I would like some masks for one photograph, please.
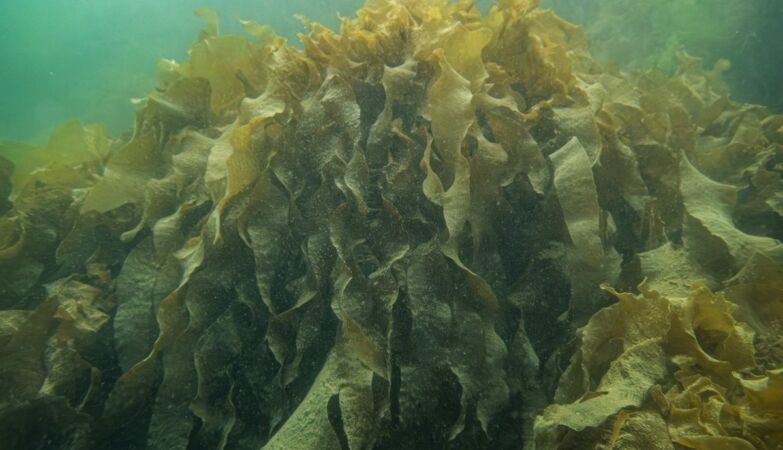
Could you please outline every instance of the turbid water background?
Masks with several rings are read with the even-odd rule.
[[[87,122],[101,121],[115,134],[127,128],[132,121],[133,106],[128,99],[144,96],[155,84],[154,74],[156,62],[161,58],[183,59],[203,22],[192,13],[194,9],[206,6],[215,9],[221,17],[221,31],[241,33],[237,18],[250,19],[273,26],[276,32],[292,40],[305,29],[294,15],[301,14],[330,26],[339,26],[338,13],[350,14],[362,4],[362,0],[231,0],[227,1],[203,0],[123,0],[113,1],[91,0],[32,0],[22,2],[0,1],[0,79],[3,95],[0,111],[0,138],[39,141],[57,124],[75,117]]]
[[[339,26],[339,15],[351,15],[364,0],[112,0],[29,0],[0,2],[0,88],[3,94],[0,106],[0,138],[41,143],[55,126],[69,119],[104,123],[112,134],[117,135],[129,128],[135,107],[129,99],[146,95],[155,85],[155,65],[160,58],[183,59],[203,22],[191,12],[198,7],[211,7],[219,13],[222,32],[242,32],[236,19],[250,19],[272,26],[277,33],[295,43],[297,33],[305,31],[298,14],[333,27]],[[734,66],[727,74],[735,99],[769,105],[778,110],[783,106],[783,80],[780,69],[783,58],[783,29],[777,25],[783,16],[783,2],[775,0],[665,0],[658,2],[635,0],[542,0],[543,6],[553,7],[561,16],[587,27],[593,42],[593,53],[601,59],[619,62],[627,69],[657,66],[670,71],[676,66],[675,51],[681,47],[712,62],[720,58],[729,58]],[[483,0],[477,3],[485,10],[494,2]]]

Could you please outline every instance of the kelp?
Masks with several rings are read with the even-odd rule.
[[[620,302],[597,313],[580,332],[582,344],[560,382],[560,392],[570,391],[570,403],[548,406],[536,423],[538,445],[544,448],[576,442],[614,449],[625,433],[635,433],[628,422],[629,418],[642,416],[661,424],[668,424],[668,431],[660,427],[653,438],[663,442],[672,442],[688,448],[773,448],[780,442],[778,374],[775,370],[752,376],[748,371],[757,365],[754,358],[753,331],[748,324],[736,321],[739,306],[697,284],[686,298],[667,298],[643,285],[639,296],[611,291]],[[609,436],[588,432],[588,427],[602,427],[613,430]]]
[[[780,441],[781,308],[780,117],[728,100],[719,65],[706,71],[699,60],[681,53],[678,73],[624,73],[592,61],[583,31],[529,0],[502,0],[483,17],[469,2],[376,0],[370,2],[336,32],[311,22],[300,51],[253,22],[243,23],[251,38],[220,35],[217,16],[205,9],[196,13],[207,21],[186,62],[161,62],[159,88],[141,101],[132,132],[115,141],[91,128],[69,123],[49,147],[79,149],[59,165],[32,172],[0,161],[0,306],[0,439],[19,448],[53,445],[65,448],[353,448],[574,448],[775,447]]]

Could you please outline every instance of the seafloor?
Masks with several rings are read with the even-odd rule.
[[[555,449],[780,449],[783,443],[783,116],[730,100],[722,75],[726,62],[708,68],[683,52],[676,73],[622,72],[592,60],[583,30],[526,0],[501,0],[483,17],[467,1],[374,0],[337,33],[313,23],[300,51],[256,23],[245,22],[249,37],[218,35],[217,17],[202,9],[206,24],[185,62],[161,64],[159,88],[145,99],[130,133],[114,140],[98,126],[70,122],[57,129],[46,146],[26,148],[0,163],[0,447],[11,449]]]

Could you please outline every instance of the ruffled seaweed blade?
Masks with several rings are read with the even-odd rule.
[[[162,62],[160,87],[146,98],[130,134],[114,141],[98,127],[67,123],[44,148],[15,151],[15,165],[0,159],[0,442],[3,448],[134,449],[358,449],[503,448],[774,449],[783,443],[783,362],[780,335],[783,318],[782,181],[783,117],[729,100],[720,76],[725,63],[705,72],[698,60],[681,54],[678,73],[619,73],[592,62],[582,30],[524,0],[500,0],[484,18],[467,2],[377,0],[344,21],[339,34],[313,23],[300,51],[256,23],[244,23],[252,38],[219,35],[215,14],[199,10],[208,23],[184,63]],[[56,155],[60,161],[32,171]]]

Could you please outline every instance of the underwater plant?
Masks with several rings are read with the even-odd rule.
[[[71,158],[13,174],[10,161],[0,161],[0,441],[13,448],[309,449],[510,448],[776,448],[783,440],[783,351],[779,339],[783,315],[783,208],[783,118],[761,107],[731,102],[722,77],[723,61],[710,68],[681,52],[676,73],[626,72],[602,66],[590,56],[584,31],[529,0],[499,0],[483,17],[470,2],[372,0],[336,32],[313,22],[300,51],[255,22],[243,22],[249,37],[218,34],[216,14],[199,9],[207,24],[184,62],[161,62],[158,87],[138,110],[132,132],[114,140],[97,127],[71,122],[58,129],[45,147],[15,153],[17,166],[37,165],[67,148]]]

